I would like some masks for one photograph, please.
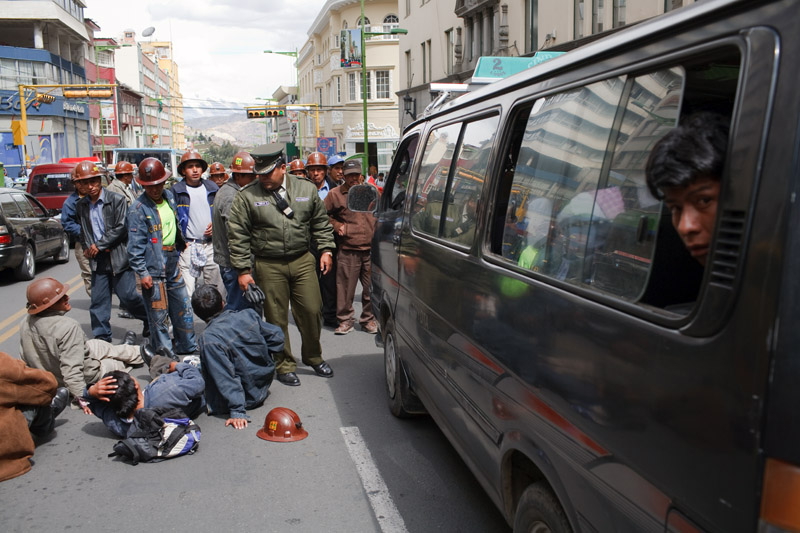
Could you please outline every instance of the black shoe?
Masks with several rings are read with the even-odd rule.
[[[142,358],[149,368],[151,363],[152,359],[156,354],[156,353],[152,348],[149,343],[150,342],[144,341],[140,346],[140,354]]]
[[[128,311],[124,309],[121,309],[118,313],[118,318],[127,319],[131,319],[135,317]]]
[[[56,418],[66,407],[69,403],[69,393],[68,389],[60,386],[57,390],[55,395],[51,401],[50,405],[52,418]]]
[[[163,346],[158,349],[156,353],[163,356],[171,359],[177,362],[180,362],[180,358],[173,353],[171,349],[165,346]]]
[[[121,344],[128,345],[132,345],[136,344],[137,336],[135,332],[133,331],[127,331],[124,337],[123,343]]]
[[[310,365],[316,374],[322,377],[328,378],[333,377],[334,373],[330,366],[327,362],[323,362],[317,365]]]
[[[142,337],[145,338],[149,338],[150,336],[150,328],[148,323],[145,323],[143,327],[142,333]]]
[[[282,383],[289,386],[299,386],[301,383],[295,372],[287,372],[289,373],[277,374],[277,379]]]

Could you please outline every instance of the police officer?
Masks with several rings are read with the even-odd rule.
[[[274,354],[278,380],[287,385],[298,386],[300,382],[295,372],[296,362],[291,352],[288,331],[288,314],[290,301],[293,315],[302,339],[301,355],[303,363],[311,366],[317,375],[328,378],[333,376],[333,369],[323,360],[320,341],[321,321],[320,311],[321,299],[315,271],[315,258],[309,251],[312,244],[321,251],[320,268],[324,274],[330,269],[334,247],[333,232],[324,205],[312,183],[303,179],[287,178],[285,159],[282,144],[272,143],[253,155],[258,180],[242,188],[234,199],[228,222],[228,233],[231,265],[239,272],[239,286],[244,291],[254,282],[253,273],[266,297],[264,311],[265,319],[283,329],[286,340],[284,351]],[[251,273],[251,253],[256,259]]]

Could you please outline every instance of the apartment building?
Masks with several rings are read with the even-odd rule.
[[[508,0],[461,0],[434,2],[430,0],[400,0],[400,25],[409,31],[399,40],[401,88],[398,93],[401,103],[399,123],[404,127],[420,114],[436,95],[430,93],[430,84],[443,82],[458,83],[469,82],[480,56],[527,56],[540,50],[569,49],[573,42],[682,7],[696,0]]]
[[[298,53],[299,89],[298,105],[311,104],[309,110],[300,112],[298,127],[298,140],[304,156],[317,148],[317,137],[325,138],[323,144],[329,151],[349,155],[365,151],[363,130],[367,129],[369,162],[381,171],[387,171],[391,163],[392,154],[401,134],[398,122],[399,59],[398,36],[387,34],[398,25],[397,2],[377,0],[365,1],[364,22],[365,32],[382,34],[367,37],[365,47],[367,120],[365,122],[361,62],[342,63],[342,30],[360,29],[361,25],[361,3],[356,0],[328,0],[317,15],[308,32],[308,39]],[[360,41],[352,45],[360,49]]]
[[[155,42],[141,41],[142,52],[152,58],[161,70],[166,73],[168,80],[168,95],[165,99],[162,94],[163,105],[167,110],[170,122],[171,136],[171,146],[181,150],[185,148],[185,143],[183,108],[183,100],[180,88],[178,65],[173,59],[172,41],[159,41]]]

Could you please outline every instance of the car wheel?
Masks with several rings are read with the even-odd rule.
[[[390,318],[383,329],[385,374],[389,407],[393,415],[400,418],[409,418],[413,414],[406,410],[404,406],[404,391],[402,382],[403,374],[403,369],[397,353],[396,341],[393,323]]]
[[[70,258],[70,241],[67,235],[63,233],[61,240],[61,245],[57,253],[53,256],[53,260],[57,263],[61,264],[68,263]]]
[[[34,278],[36,269],[34,251],[32,245],[28,242],[25,249],[23,259],[19,266],[14,270],[15,276],[18,280],[28,281]]]
[[[515,515],[513,533],[568,533],[572,531],[564,511],[552,491],[543,483],[539,482],[528,486],[520,498]]]

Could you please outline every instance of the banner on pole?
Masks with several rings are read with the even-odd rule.
[[[362,63],[361,36],[361,29],[347,29],[341,31],[341,36],[340,40],[341,48],[341,67],[360,67]]]

